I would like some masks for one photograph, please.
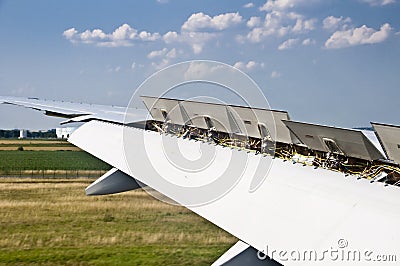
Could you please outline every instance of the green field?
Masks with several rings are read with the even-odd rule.
[[[12,171],[25,170],[106,170],[110,169],[110,166],[87,153],[83,151],[22,151],[10,150],[8,151],[0,150],[0,173],[5,174]]]
[[[91,182],[87,179],[28,179],[0,178],[0,265],[30,265],[34,264],[47,265],[209,265],[234,243],[236,239],[195,214],[182,207],[172,206],[156,200],[141,190],[114,195],[95,197],[84,196],[84,188]]]

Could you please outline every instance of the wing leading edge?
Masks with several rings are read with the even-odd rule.
[[[138,109],[127,111],[125,107],[94,104],[78,103],[62,101],[42,100],[35,98],[9,97],[0,96],[0,103],[19,106],[41,111],[46,115],[55,117],[66,118],[61,124],[77,122],[86,122],[96,120],[121,124],[126,123],[132,123],[146,120],[148,116],[148,112],[144,109]],[[129,117],[128,117],[124,114],[129,114]]]

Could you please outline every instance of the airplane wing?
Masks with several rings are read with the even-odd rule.
[[[36,98],[8,97],[0,97],[0,103],[14,105],[29,108],[43,112],[45,115],[58,117],[67,119],[61,123],[63,124],[77,122],[87,122],[93,120],[105,121],[122,124],[125,121],[137,122],[138,121],[144,121],[148,115],[147,109],[138,109],[133,112],[127,112],[133,116],[129,118],[125,117],[126,111],[126,107],[102,105],[96,104],[76,103],[63,101],[43,100]]]
[[[67,105],[33,99],[15,100],[0,97],[1,102],[20,105],[54,114],[77,117],[92,116],[89,120],[73,133],[68,141],[115,167],[87,188],[87,195],[115,193],[138,188],[143,183],[165,195],[240,239],[236,245],[212,265],[353,265],[371,263],[381,257],[380,265],[393,265],[393,261],[381,259],[383,255],[395,255],[400,244],[400,190],[398,186],[400,173],[398,165],[386,160],[376,147],[358,131],[341,129],[326,131],[314,126],[308,132],[306,128],[295,128],[295,123],[290,123],[289,127],[283,127],[289,116],[284,116],[277,121],[267,119],[258,121],[247,118],[241,122],[239,117],[228,114],[235,108],[207,107],[199,103],[187,106],[174,99],[162,106],[151,104],[148,108],[151,117],[140,116],[128,122],[138,122],[147,119],[145,128],[136,127],[131,123],[121,123],[122,119],[104,119],[104,112],[89,106]],[[229,130],[240,128],[234,123],[244,125],[253,135],[244,140],[239,131],[234,134]],[[218,111],[219,122],[228,126],[218,130],[210,112],[214,108]],[[263,148],[273,139],[275,154]],[[270,139],[261,124],[275,133]],[[202,161],[203,156],[211,158],[208,162]],[[265,110],[270,115],[274,115],[273,110]],[[176,109],[179,114],[171,114]],[[359,154],[353,149],[360,149]]]

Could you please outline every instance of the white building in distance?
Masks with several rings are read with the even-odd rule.
[[[27,132],[29,131],[22,129],[20,131],[19,139],[23,139],[27,138]]]

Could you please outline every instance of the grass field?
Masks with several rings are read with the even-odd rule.
[[[87,177],[100,176],[112,167],[90,155],[69,143],[65,140],[27,139],[0,139],[0,175],[7,176],[32,177]],[[23,151],[19,151],[17,147],[23,147]]]
[[[173,206],[157,201],[140,190],[110,196],[88,197],[84,195],[84,188],[92,181],[87,179],[26,179],[0,178],[0,265],[30,265],[34,264],[51,265],[209,265],[234,243],[236,239],[213,225],[182,207]]]
[[[8,151],[0,151],[0,173],[6,173],[10,171],[21,170],[106,170],[110,169],[110,166],[87,153],[82,151],[18,151],[14,150]]]

